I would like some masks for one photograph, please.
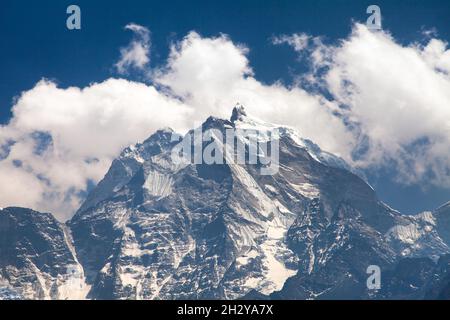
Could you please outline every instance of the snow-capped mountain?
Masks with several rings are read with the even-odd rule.
[[[177,147],[196,130],[181,138],[170,129],[159,130],[142,143],[127,147],[112,164],[104,178],[90,194],[73,218],[64,227],[47,214],[40,214],[27,209],[9,208],[0,211],[0,282],[0,286],[26,298],[74,298],[71,286],[76,285],[78,298],[109,299],[221,299],[258,298],[309,299],[353,298],[357,299],[409,297],[413,298],[438,297],[448,283],[446,275],[450,268],[443,257],[450,252],[450,204],[416,216],[403,215],[381,202],[372,188],[343,160],[326,152],[291,128],[271,124],[248,116],[242,106],[236,106],[229,120],[210,117],[201,125],[200,132],[212,132],[210,142],[222,146],[227,130],[235,130],[247,157],[251,152],[251,138],[278,147],[277,170],[273,175],[261,174],[262,163],[238,164],[230,162],[228,153],[220,154],[224,161],[218,164],[194,163],[176,161]],[[366,288],[367,268],[370,264],[379,266],[384,274],[382,289],[374,291]],[[403,277],[408,259],[418,259],[410,276],[416,280],[411,287]],[[66,281],[68,270],[76,270],[77,281]],[[204,150],[210,144],[194,140],[194,145]],[[252,137],[242,134],[243,130],[253,130],[260,133]],[[427,276],[430,265],[435,271],[432,278]],[[32,283],[41,283],[40,289],[33,289]]]

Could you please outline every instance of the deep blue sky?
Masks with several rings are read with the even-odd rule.
[[[5,123],[9,120],[13,98],[22,91],[30,89],[43,77],[55,80],[62,86],[83,86],[115,75],[111,66],[118,58],[118,48],[127,44],[131,35],[122,28],[131,21],[146,26],[152,31],[152,66],[158,65],[166,59],[170,41],[184,37],[188,31],[194,30],[206,37],[226,32],[233,41],[244,43],[250,48],[249,58],[257,80],[269,83],[279,79],[288,83],[292,80],[290,70],[301,68],[293,51],[287,47],[272,46],[268,39],[273,35],[305,32],[314,35],[324,35],[330,42],[345,37],[350,33],[352,21],[363,21],[367,20],[366,7],[371,4],[380,5],[382,12],[384,29],[388,29],[399,42],[406,43],[421,39],[421,30],[436,28],[439,38],[450,41],[450,0],[434,1],[373,1],[325,0],[305,1],[266,1],[262,0],[242,1],[177,1],[145,1],[55,0],[37,1],[1,0],[0,7],[0,123]],[[382,199],[392,206],[406,212],[415,212],[433,208],[450,199],[450,190],[429,189],[424,192],[417,186],[405,187],[391,182],[389,171],[369,177]],[[80,5],[82,12],[82,31],[70,31],[66,29],[66,7],[71,4]]]

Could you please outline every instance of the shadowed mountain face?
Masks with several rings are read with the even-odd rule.
[[[0,298],[47,299],[75,299],[84,298],[88,289],[85,284],[83,270],[76,258],[74,249],[71,245],[70,232],[50,214],[37,212],[29,209],[11,207],[0,210]]]
[[[303,139],[292,129],[269,124],[247,116],[242,107],[234,108],[230,121],[209,117],[202,126],[202,131],[213,130],[212,143],[221,144],[218,133],[225,137],[227,129],[256,130],[261,133],[256,139],[266,141],[268,132],[278,131],[270,145],[276,142],[279,147],[278,171],[272,175],[261,175],[262,164],[233,164],[225,160],[223,164],[188,163],[175,161],[173,156],[180,139],[169,129],[158,131],[147,140],[124,150],[66,227],[60,225],[48,215],[29,214],[32,225],[43,219],[41,228],[25,238],[34,246],[42,245],[37,235],[47,239],[46,248],[60,260],[46,260],[41,269],[39,262],[33,262],[39,270],[53,279],[65,273],[53,266],[63,267],[68,264],[78,266],[79,284],[92,299],[236,299],[246,297],[285,299],[379,299],[444,297],[450,284],[445,256],[450,250],[450,206],[415,216],[404,216],[379,201],[373,189],[341,159],[323,151],[311,141]],[[18,219],[24,209],[10,208],[0,212],[0,230],[8,230],[9,237],[0,232],[0,279],[16,292],[30,298],[58,298],[58,295],[45,295],[23,288],[33,279],[13,280],[9,267],[27,271],[32,277],[36,272],[34,267],[21,262],[22,255],[30,256],[31,248],[13,237],[24,237]],[[367,288],[367,268],[371,265],[379,266],[382,272],[382,289],[373,291]],[[236,139],[242,142],[247,157],[251,151],[248,137],[238,132]],[[36,251],[34,259],[41,259],[42,251]],[[5,248],[12,247],[22,252],[11,252]],[[203,151],[209,143],[200,142]]]

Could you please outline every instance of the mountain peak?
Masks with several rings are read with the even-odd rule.
[[[158,128],[157,132],[162,133],[172,133],[175,131],[170,127],[164,127],[159,129]]]
[[[247,116],[247,114],[243,105],[238,102],[233,109],[231,119],[230,117],[230,121],[234,123],[235,122],[238,120],[243,120],[241,119]]]
[[[159,129],[144,141],[144,144],[149,143],[156,141],[170,141],[171,138],[174,133],[175,135],[175,133],[173,129],[169,127],[165,127],[160,129]]]

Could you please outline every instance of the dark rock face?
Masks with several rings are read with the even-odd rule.
[[[22,297],[28,299],[63,299],[71,297],[76,297],[80,290],[77,286],[69,288],[73,283],[80,286],[80,281],[74,281],[73,274],[82,278],[82,273],[70,247],[69,236],[62,225],[55,220],[51,214],[38,212],[28,209],[11,207],[0,210],[0,287],[5,297]]]
[[[414,216],[405,216],[379,201],[374,190],[341,159],[323,151],[311,141],[303,139],[293,129],[276,126],[248,117],[244,109],[240,107],[234,110],[231,121],[209,117],[201,130],[213,129],[225,136],[226,129],[249,128],[263,132],[278,129],[279,171],[272,175],[260,175],[261,164],[192,164],[173,161],[174,148],[180,140],[170,129],[160,130],[142,143],[128,148],[113,162],[109,171],[66,226],[61,225],[48,214],[41,214],[28,209],[8,208],[0,211],[0,298],[62,298],[87,297],[93,299],[419,299],[449,297],[450,279],[449,273],[450,205]],[[381,289],[373,290],[367,288],[367,267],[376,264],[381,270]],[[245,135],[236,138],[244,143],[247,157],[250,150]],[[32,283],[46,283],[35,288]],[[201,142],[203,150],[209,144]]]
[[[287,280],[282,290],[273,294],[273,298],[280,299],[361,299],[369,294],[366,284],[367,277],[366,268],[371,265],[376,265],[385,271],[395,264],[396,254],[383,239],[383,234],[364,222],[362,215],[348,204],[343,204],[338,207],[330,222],[316,220],[323,216],[320,201],[315,199],[302,217],[290,228],[287,237],[290,244],[299,256],[303,256],[305,260],[297,275]]]

